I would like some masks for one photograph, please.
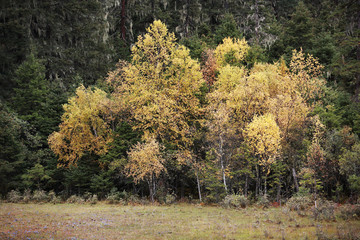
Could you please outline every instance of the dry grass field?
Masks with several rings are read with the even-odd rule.
[[[153,205],[133,206],[109,205],[101,203],[95,205],[81,204],[23,204],[1,203],[0,208],[0,239],[360,239],[360,222],[355,220],[345,221],[337,218],[331,221],[315,221],[310,214],[300,215],[283,207],[265,209],[252,207],[244,209],[225,209],[220,207],[183,204],[165,205],[161,206]]]

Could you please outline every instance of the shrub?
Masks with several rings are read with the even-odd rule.
[[[82,197],[75,195],[73,195],[69,197],[66,202],[69,203],[76,203],[81,204],[85,202],[85,201]]]
[[[222,202],[222,204],[224,207],[231,208],[240,208],[238,207],[245,208],[248,204],[248,199],[244,195],[240,195],[232,194],[231,195],[227,195]]]
[[[310,196],[308,195],[294,195],[287,201],[286,205],[290,210],[297,211],[302,211],[307,209],[311,206],[313,202]]]
[[[55,195],[57,194],[52,190],[51,190],[48,195],[50,203],[56,204],[61,203],[61,198]]]
[[[35,190],[33,194],[32,199],[33,201],[39,203],[48,202],[49,200],[49,198],[47,194],[44,190]]]
[[[120,199],[121,199],[120,197],[119,192],[111,192],[107,195],[106,199],[106,202],[109,204],[115,204],[119,203]]]
[[[88,198],[88,202],[92,205],[96,204],[98,202],[98,198],[96,194],[92,195],[92,196]]]
[[[259,206],[261,206],[265,208],[265,207],[269,207],[270,203],[270,201],[268,199],[268,195],[266,194],[262,195],[260,195],[258,199],[256,204]]]
[[[7,198],[7,199],[9,202],[16,203],[20,202],[22,200],[22,196],[20,192],[17,190],[12,190],[8,193]]]
[[[138,200],[140,201],[138,203],[142,205],[147,205],[157,203],[155,202],[150,201],[148,198],[142,198]]]
[[[88,192],[86,192],[82,195],[82,199],[83,198],[85,202],[89,202],[92,196],[92,193]]]
[[[127,201],[133,204],[141,204],[141,200],[137,194],[132,194],[128,196]]]
[[[132,194],[128,193],[124,190],[121,192],[119,192],[119,198],[123,199],[127,201],[128,201],[128,200],[131,195]]]
[[[118,204],[120,201],[120,197],[119,199],[118,195],[107,195],[106,200],[107,203],[110,204]]]
[[[353,205],[347,204],[346,204],[339,207],[339,212],[338,216],[343,219],[345,220],[349,220],[353,219],[356,220],[360,220],[360,204]]]
[[[165,198],[165,202],[166,204],[170,204],[174,203],[176,199],[176,195],[173,193],[171,194],[167,194]]]
[[[32,200],[32,196],[31,191],[30,189],[26,189],[24,192],[22,201],[25,203],[27,203],[31,201]]]
[[[317,207],[312,207],[313,217],[317,220],[327,220],[327,221],[336,219],[335,218],[334,213],[334,204],[333,202],[322,199],[319,199],[317,202]]]

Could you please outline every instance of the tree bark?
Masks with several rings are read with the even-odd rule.
[[[151,201],[154,202],[154,197],[156,190],[156,185],[154,177],[152,176],[150,180],[148,181],[150,196]]]
[[[223,158],[224,153],[223,152],[223,140],[221,134],[220,135],[219,149],[220,161],[222,174],[223,182],[226,193],[228,192],[227,184],[226,181],[225,170]]]
[[[202,197],[201,193],[200,182],[197,170],[195,172],[197,181],[197,185],[199,197],[200,202],[202,202]]]
[[[258,4],[258,0],[255,0],[255,17],[256,15],[255,19],[256,23],[254,24],[256,24],[255,28],[256,44],[259,45],[260,39],[259,33],[260,25],[259,9]]]
[[[246,174],[245,179],[245,183],[244,194],[246,198],[248,194],[248,174]]]
[[[299,187],[296,174],[295,168],[292,168],[292,173],[294,181],[294,183],[296,191],[297,193],[299,191]]]
[[[267,174],[265,175],[264,188],[264,195],[267,195]]]
[[[257,199],[259,195],[259,177],[258,166],[256,166],[256,184],[255,195]]]
[[[121,20],[120,24],[121,32],[121,36],[122,40],[126,41],[126,30],[125,26],[126,18],[126,10],[125,12],[126,6],[126,0],[122,0],[121,3]]]
[[[280,205],[281,207],[281,180],[279,176],[279,180],[277,186],[277,201]]]

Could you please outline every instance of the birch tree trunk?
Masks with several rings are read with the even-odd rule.
[[[295,168],[292,168],[292,172],[294,181],[295,189],[296,187],[296,192],[300,191],[299,190],[299,187],[296,174]]]

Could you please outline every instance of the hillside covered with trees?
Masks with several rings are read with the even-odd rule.
[[[95,195],[102,200],[114,196],[147,198],[153,201],[165,202],[169,197],[195,199],[204,202],[221,202],[229,195],[239,195],[252,200],[266,199],[275,202],[285,201],[293,196],[310,195],[314,198],[324,198],[338,202],[357,202],[360,192],[360,14],[360,4],[358,0],[337,1],[257,0],[246,1],[154,0],[139,1],[135,0],[76,1],[72,0],[16,1],[5,0],[0,11],[1,44],[0,59],[0,194],[4,199],[13,189],[22,193],[33,191],[51,192],[65,199],[73,195],[84,196]]]

